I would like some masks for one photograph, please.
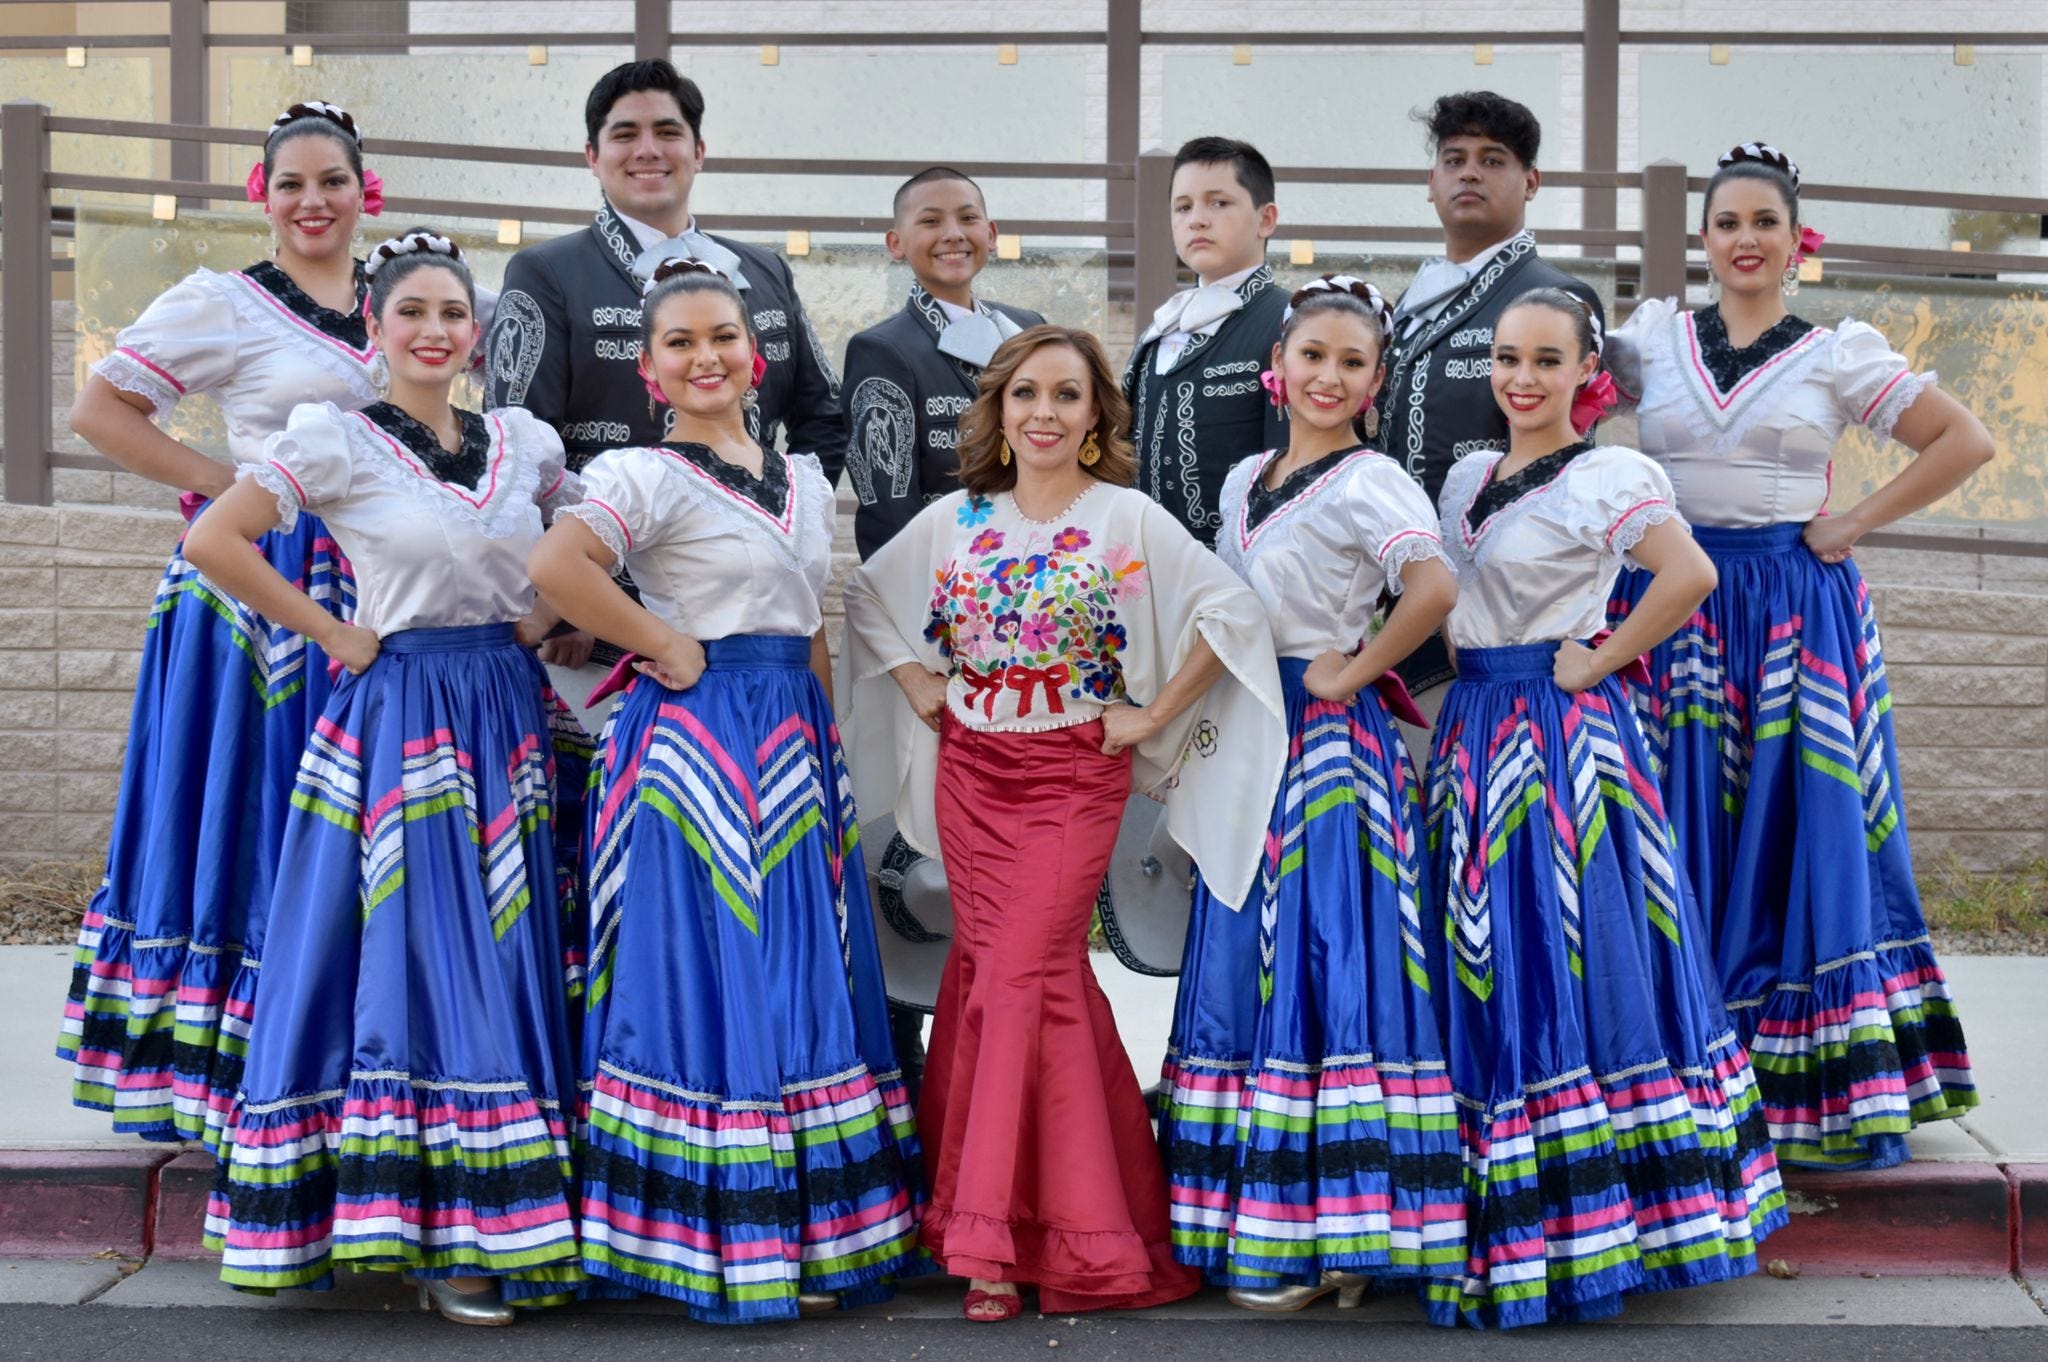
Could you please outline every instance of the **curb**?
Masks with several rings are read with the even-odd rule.
[[[1790,1223],[1760,1247],[1761,1258],[1783,1259],[1807,1276],[1988,1276],[2019,1271],[2020,1199],[2015,1180],[2001,1166],[1988,1163],[1910,1163],[1889,1169],[1851,1173],[1784,1169]],[[2042,1262],[2048,1262],[2048,1180],[2041,1181],[2037,1237],[2042,1240]]]
[[[2048,1275],[2048,1163],[1927,1163],[1872,1172],[1842,1173],[1787,1169],[1784,1176],[1791,1222],[1761,1246],[1760,1257],[1783,1260],[1810,1277]],[[0,1150],[0,1258],[75,1259],[110,1250],[125,1257],[188,1261],[212,1258],[199,1239],[214,1171],[214,1156],[199,1150],[178,1153],[145,1146],[132,1151]]]
[[[169,1150],[144,1146],[134,1150],[92,1151],[34,1150],[0,1151],[0,1256],[31,1258],[80,1258],[111,1250],[124,1257],[147,1257],[155,1237],[154,1204],[158,1170],[174,1157]]]

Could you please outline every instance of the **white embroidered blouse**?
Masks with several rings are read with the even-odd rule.
[[[1679,517],[1669,479],[1657,464],[1637,451],[1619,446],[1598,446],[1575,456],[1558,472],[1474,526],[1467,514],[1505,453],[1474,454],[1452,466],[1440,496],[1442,538],[1459,581],[1459,599],[1446,623],[1446,635],[1457,648],[1479,648],[1589,638],[1605,627],[1609,596],[1628,554],[1652,525]]]
[[[566,512],[592,528],[641,590],[643,605],[672,628],[700,641],[747,634],[813,636],[821,626],[830,571],[835,497],[815,456],[764,451],[764,478],[750,480],[741,470],[720,468],[715,454],[703,446],[657,446],[608,449],[583,468],[584,499]]]
[[[293,408],[285,427],[265,442],[262,461],[243,465],[238,476],[252,477],[276,496],[284,526],[290,529],[302,509],[320,516],[355,569],[357,595],[354,622],[382,637],[405,629],[513,622],[530,613],[535,599],[525,561],[544,530],[544,519],[581,495],[576,476],[566,471],[562,443],[554,430],[518,407],[462,416],[487,426],[490,452],[474,489],[437,479],[400,436],[359,413],[322,402]]]
[[[119,390],[148,398],[155,418],[162,421],[185,396],[203,393],[212,398],[225,418],[230,459],[244,465],[265,459],[264,441],[282,428],[299,404],[326,402],[351,411],[377,399],[368,370],[375,351],[366,344],[359,348],[312,324],[244,273],[200,269],[157,297],[135,322],[119,331],[116,350],[92,368]]]
[[[1216,540],[1216,555],[1251,586],[1265,606],[1279,656],[1312,658],[1328,650],[1351,651],[1366,638],[1382,591],[1402,592],[1401,569],[1423,558],[1445,558],[1436,514],[1419,486],[1392,458],[1363,448],[1341,456],[1325,471],[1296,470],[1306,485],[1279,489],[1283,501],[1256,520],[1255,488],[1278,451],[1252,455],[1232,467],[1220,494],[1221,525]]]
[[[1115,702],[1149,703],[1179,668],[1198,637],[1207,641],[1228,670],[1207,694],[1135,752],[1134,787],[1167,793],[1169,828],[1228,902],[1241,903],[1249,887],[1286,753],[1285,714],[1265,610],[1254,594],[1160,506],[1133,489],[1094,482],[1068,509],[1046,522],[1025,518],[1008,492],[987,496],[955,492],[932,503],[852,574],[845,591],[848,630],[842,703],[850,707],[848,748],[858,804],[869,811],[892,807],[905,838],[928,855],[938,854],[933,797],[938,737],[915,717],[890,671],[909,661],[950,677],[947,702],[953,718],[971,729],[1032,732],[1090,721]]]
[[[1833,446],[1852,422],[1888,439],[1899,416],[1938,379],[1934,373],[1917,374],[1876,329],[1851,320],[1834,329],[1817,327],[1740,376],[1725,392],[1703,357],[1694,313],[1681,311],[1667,298],[1641,302],[1627,323],[1609,336],[1605,356],[1620,388],[1637,399],[1640,444],[1669,474],[1681,512],[1694,523],[1727,528],[1811,521],[1826,505],[1830,491]]]

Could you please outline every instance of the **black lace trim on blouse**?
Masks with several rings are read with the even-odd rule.
[[[1465,513],[1467,531],[1476,534],[1491,517],[1513,504],[1523,496],[1549,483],[1561,474],[1572,460],[1596,447],[1593,441],[1585,440],[1537,458],[1505,478],[1497,477],[1498,463]]]
[[[443,482],[475,490],[488,464],[490,451],[489,429],[481,414],[457,409],[455,413],[462,432],[460,449],[452,452],[445,449],[432,429],[390,402],[379,401],[363,409],[363,415],[400,442],[423,462],[434,477]]]
[[[356,262],[354,275],[356,306],[352,312],[343,313],[319,304],[272,261],[260,261],[242,270],[243,274],[273,296],[297,316],[324,333],[358,350],[366,349],[368,345],[363,307],[368,287],[361,262]]]
[[[1746,375],[1798,343],[1815,329],[1814,324],[1789,314],[1766,330],[1749,346],[1737,348],[1732,343],[1724,320],[1717,305],[1703,308],[1695,314],[1693,323],[1701,358],[1720,390],[1725,394]]]
[[[1254,529],[1304,492],[1322,476],[1344,460],[1362,449],[1364,445],[1355,445],[1325,455],[1295,469],[1286,476],[1279,488],[1269,489],[1265,484],[1265,475],[1271,464],[1265,465],[1255,472],[1246,496],[1247,524]]]
[[[743,468],[720,457],[709,446],[691,442],[664,442],[662,447],[681,456],[725,487],[743,496],[778,520],[787,507],[790,482],[785,456],[764,448],[762,477],[756,478]]]

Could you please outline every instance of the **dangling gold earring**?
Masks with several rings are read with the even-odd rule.
[[[1098,462],[1102,454],[1095,432],[1091,430],[1080,449],[1078,455],[1079,461],[1082,465],[1091,467]]]
[[[1008,466],[1011,462],[1011,450],[1005,438],[999,444],[998,460],[1001,465]]]

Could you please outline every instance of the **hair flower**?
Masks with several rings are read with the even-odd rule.
[[[1582,437],[1588,433],[1607,411],[1611,410],[1619,401],[1619,392],[1610,374],[1603,369],[1579,389],[1573,400],[1570,415],[1572,427]]]
[[[385,204],[383,179],[373,170],[366,168],[362,171],[362,199],[361,210],[363,214],[371,216],[380,216]]]
[[[245,187],[248,201],[254,203],[262,203],[267,201],[267,178],[263,162],[259,159],[251,168],[245,181]]]
[[[1809,256],[1818,256],[1826,239],[1823,233],[1810,226],[1802,226],[1800,230],[1799,241],[1793,253],[1792,259],[1795,266]]]

